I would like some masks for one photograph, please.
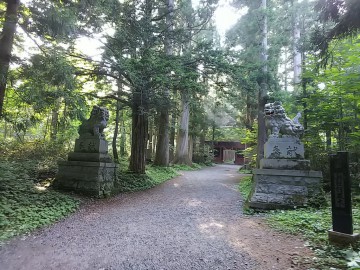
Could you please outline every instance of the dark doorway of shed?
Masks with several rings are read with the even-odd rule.
[[[213,160],[212,161],[219,164],[223,163],[240,165],[244,165],[245,163],[245,158],[243,152],[246,148],[246,145],[238,141],[208,141],[204,142],[210,147],[210,152],[213,156]]]
[[[234,150],[223,150],[223,161],[224,163],[233,164],[235,163],[236,153],[236,151]]]

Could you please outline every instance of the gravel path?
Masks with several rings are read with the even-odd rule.
[[[186,270],[195,269],[199,270],[216,269],[291,269],[307,269],[296,265],[295,259],[312,254],[303,247],[303,242],[292,237],[274,232],[265,226],[261,218],[244,216],[241,211],[242,199],[236,187],[241,175],[237,173],[238,166],[224,165],[204,169],[200,171],[184,172],[183,175],[147,191],[121,195],[107,200],[97,201],[82,207],[78,212],[66,219],[27,237],[17,238],[0,248],[0,269],[48,270],[52,269],[61,270],[92,269],[99,270],[121,269],[128,270],[167,269],[171,270],[182,269]]]

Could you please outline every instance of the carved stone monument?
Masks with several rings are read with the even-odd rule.
[[[268,209],[291,208],[297,206],[306,206],[311,198],[316,197],[321,191],[321,187],[322,173],[318,171],[310,171],[310,161],[304,159],[304,147],[299,138],[304,130],[298,119],[302,116],[299,112],[293,120],[287,117],[280,101],[265,105],[265,120],[266,126],[270,131],[269,138],[264,147],[264,157],[260,162],[260,169],[253,170],[254,183],[255,183],[249,203],[250,208]]]
[[[330,165],[331,187],[332,215],[332,229],[328,233],[330,243],[345,245],[352,244],[360,240],[360,235],[357,233],[353,233],[352,201],[351,195],[351,180],[349,166],[349,153],[341,151],[330,156]]]
[[[82,123],[79,129],[80,138],[76,139],[74,152],[68,153],[68,161],[59,161],[59,169],[54,182],[54,187],[60,189],[73,191],[97,197],[102,197],[110,195],[113,189],[116,176],[116,164],[113,163],[108,153],[108,144],[105,138],[103,131],[107,124],[109,117],[109,113],[107,109],[102,107],[94,106],[92,110],[90,118]]]

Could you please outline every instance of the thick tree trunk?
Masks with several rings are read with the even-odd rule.
[[[288,84],[288,59],[287,48],[285,48],[284,53],[284,59],[285,57],[284,66],[284,88],[285,92],[288,92],[289,85]]]
[[[156,134],[154,132],[154,136],[153,134],[151,141],[152,141],[152,149],[151,147],[152,156],[154,157],[156,152],[157,138]]]
[[[146,150],[148,135],[148,119],[147,112],[143,112],[144,104],[142,104],[138,101],[134,100],[132,108],[132,121],[131,154],[129,168],[129,170],[135,173],[140,174],[145,174],[146,156]]]
[[[294,68],[293,66],[294,78],[294,84],[299,84],[301,81],[302,65],[302,55],[299,49],[299,43],[301,36],[300,23],[299,14],[296,7],[294,9],[293,7],[294,12],[293,17],[293,60]],[[293,6],[294,7],[294,3]]]
[[[153,160],[154,148],[154,144],[156,144],[155,133],[157,132],[154,130],[155,122],[154,124],[155,120],[151,118],[147,121],[149,122],[148,127],[148,136],[146,154],[146,160],[147,162],[151,162]]]
[[[248,92],[246,96],[246,118],[245,127],[249,130],[253,130],[254,116],[253,110],[254,110],[255,105],[251,99],[252,95]]]
[[[120,146],[120,156],[123,157],[127,154],[126,149],[126,131],[125,126],[124,113],[122,109],[121,112],[121,125],[120,129],[121,131]]]
[[[326,131],[326,148],[329,153],[331,150],[332,141],[331,136],[331,131],[332,130],[328,129]]]
[[[160,113],[158,122],[159,124],[157,140],[155,157],[154,161],[154,165],[159,166],[168,166],[169,164],[169,110],[167,109],[163,109]]]
[[[302,83],[303,107],[303,124],[305,132],[306,134],[308,127],[308,117],[307,102],[305,101],[307,97],[307,82],[306,78],[303,77],[302,79]],[[303,52],[302,57],[302,58],[304,69],[304,73],[305,71],[305,55]]]
[[[199,145],[199,153],[202,161],[203,159],[204,163],[206,160],[205,156],[209,155],[207,154],[209,153],[205,153],[205,129],[203,129],[201,135],[200,134]]]
[[[169,166],[169,118],[170,96],[170,90],[167,86],[164,90],[164,103],[160,111],[157,140],[156,151],[154,162],[154,165],[161,166]],[[167,0],[167,4],[168,14],[166,18],[166,26],[167,28],[165,40],[165,51],[166,55],[170,56],[174,53],[172,51],[171,39],[173,20],[174,0]]]
[[[193,156],[194,146],[194,140],[192,135],[189,135],[189,149],[188,151],[189,155],[189,159],[192,163]]]
[[[113,137],[112,144],[112,149],[113,153],[114,161],[118,163],[119,161],[119,157],[117,149],[117,141],[119,130],[120,112],[121,108],[120,103],[118,100],[116,103],[116,108],[115,125]]]
[[[59,113],[56,107],[52,110],[51,117],[51,127],[50,136],[51,140],[56,140],[58,131],[58,125]]]
[[[174,160],[175,150],[175,144],[176,130],[177,112],[176,104],[172,110],[171,120],[170,133],[169,146],[170,144],[169,155],[169,160],[172,161]],[[174,89],[174,95],[176,98],[177,93],[176,89],[175,91]]]
[[[55,100],[54,108],[52,110],[51,118],[50,137],[52,140],[56,140],[59,128],[59,119],[61,102],[61,98],[57,98],[59,99]]]
[[[344,115],[343,110],[343,101],[341,97],[339,99],[339,122],[338,137],[339,151],[344,151],[346,147],[345,146],[346,139],[345,136],[344,124],[343,119]]]
[[[267,73],[268,69],[267,64],[267,17],[266,13],[267,5],[267,0],[262,0],[261,7],[264,13],[263,17],[262,30],[262,45],[261,56],[260,56],[262,64],[262,79],[259,90],[258,95],[258,125],[257,148],[257,167],[259,167],[260,161],[264,156],[264,145],[267,139],[265,121],[264,109],[267,101]]]
[[[189,123],[189,119],[190,109],[189,102],[188,98],[186,94],[182,92],[181,97],[182,95],[182,108],[180,120],[180,124],[178,132],[177,140],[176,149],[175,155],[173,163],[176,164],[182,164],[191,165],[192,163],[190,159],[189,160],[188,144],[189,134],[188,136]]]
[[[7,6],[3,28],[3,29],[0,35],[0,118],[3,114],[3,107],[6,89],[8,72],[11,59],[12,48],[13,46],[14,37],[16,30],[16,26],[18,18],[17,13],[18,15],[18,9],[20,4],[20,0],[7,0]]]

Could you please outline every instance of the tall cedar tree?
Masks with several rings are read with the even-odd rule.
[[[0,35],[0,118],[3,114],[3,107],[4,101],[7,82],[8,73],[10,64],[13,45],[14,38],[16,30],[16,27],[18,19],[18,11],[20,4],[20,0],[6,0],[6,10],[5,19],[2,31]]]

